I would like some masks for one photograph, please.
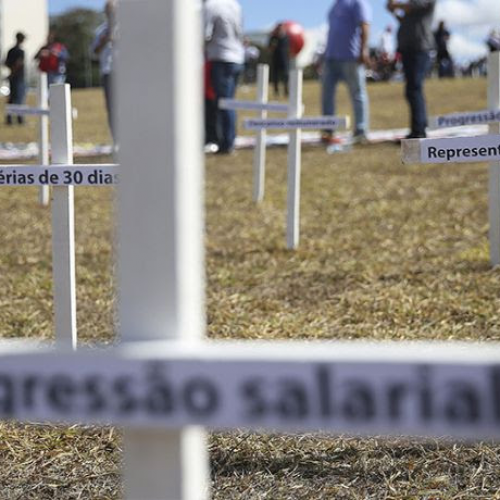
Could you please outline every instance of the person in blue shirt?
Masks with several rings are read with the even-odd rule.
[[[102,85],[104,90],[105,101],[108,119],[108,123],[111,134],[114,141],[116,138],[116,133],[114,123],[113,88],[112,82],[113,78],[113,67],[114,41],[116,34],[115,12],[116,10],[116,0],[107,0],[105,7],[105,22],[99,26],[96,30],[93,42],[91,46],[91,50],[94,55],[98,57]]]
[[[335,115],[335,99],[336,87],[340,81],[344,81],[347,85],[353,105],[354,117],[354,126],[353,143],[366,143],[369,124],[369,103],[366,88],[365,66],[369,61],[369,50],[368,46],[369,30],[372,14],[370,6],[366,0],[336,0],[328,15],[329,29],[327,43],[324,56],[324,65],[322,85],[322,110],[324,115]],[[324,131],[322,141],[329,144],[338,142],[332,133]]]

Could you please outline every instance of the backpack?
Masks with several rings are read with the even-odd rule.
[[[62,52],[63,48],[62,44],[58,43],[55,43],[50,46],[42,50],[39,58],[39,62],[38,67],[40,71],[48,73],[49,72],[59,72],[59,54]]]

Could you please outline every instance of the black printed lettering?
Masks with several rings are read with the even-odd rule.
[[[253,379],[244,383],[241,388],[241,393],[244,401],[248,406],[245,412],[245,416],[252,418],[258,418],[268,414],[268,407],[263,392],[264,381],[261,379]]]
[[[474,423],[478,421],[480,417],[480,402],[478,394],[473,386],[465,382],[455,382],[451,384],[450,390],[448,396],[448,400],[445,406],[444,413],[451,423]]]
[[[286,380],[280,380],[278,392],[278,398],[276,406],[276,411],[278,415],[286,419],[299,419],[307,417],[308,413],[308,401],[307,388],[298,381],[292,379]]]
[[[8,375],[2,374],[0,377],[0,415],[6,417],[11,416],[14,412],[14,382],[12,378]]]
[[[375,399],[374,394],[370,386],[360,381],[351,381],[346,383],[346,394],[342,406],[344,416],[355,421],[366,421],[372,419],[375,415]]]
[[[90,413],[96,413],[100,412],[106,408],[106,399],[107,399],[102,390],[103,380],[98,376],[91,376],[84,381],[83,388],[83,392],[86,397],[86,410]]]
[[[198,417],[208,416],[214,413],[218,409],[219,403],[219,395],[216,387],[207,380],[200,378],[194,378],[187,382],[183,390],[183,398],[185,407],[187,412]]]
[[[132,385],[133,381],[131,377],[127,376],[123,376],[116,379],[113,384],[112,388],[114,395],[118,398],[117,411],[124,414],[130,413],[136,411],[138,407],[138,402],[134,396],[132,392]]]
[[[432,146],[429,146],[428,149],[428,154],[429,158],[437,158],[437,148]]]
[[[64,413],[68,413],[73,410],[74,398],[76,394],[77,390],[73,380],[69,377],[61,374],[62,375],[56,375],[46,382],[47,400],[51,407],[55,410]]]
[[[332,402],[333,393],[331,379],[331,375],[329,371],[327,366],[320,366],[316,371],[316,381],[318,390],[320,414],[324,417],[328,417],[332,416],[333,411]]]

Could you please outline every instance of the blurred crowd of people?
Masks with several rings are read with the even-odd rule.
[[[36,53],[35,58],[39,71],[46,73],[48,84],[64,83],[66,76],[66,67],[69,56],[67,48],[58,37],[56,32],[51,31],[48,36],[47,41]],[[4,62],[5,66],[9,69],[9,75],[8,79],[10,92],[8,100],[8,104],[23,105],[26,97],[26,69],[25,52],[23,46],[26,39],[26,34],[22,32],[18,32],[15,36],[15,44],[8,52]],[[11,125],[14,123],[12,114],[6,113],[6,124]],[[23,115],[17,115],[16,120],[19,125],[25,124]]]
[[[369,0],[332,0],[332,5],[326,16],[328,24],[327,40],[316,53],[313,64],[321,81],[320,101],[324,115],[334,115],[336,110],[335,96],[338,83],[343,82],[347,85],[352,103],[354,120],[353,143],[366,143],[369,126],[369,103],[366,88],[367,81],[385,81],[397,78],[405,81],[405,95],[411,116],[409,137],[419,138],[426,136],[427,114],[423,89],[425,78],[433,72],[440,78],[451,78],[457,75],[483,75],[486,71],[486,58],[481,58],[465,67],[455,64],[449,47],[452,35],[443,19],[435,26],[434,12],[437,0],[388,0],[387,8],[399,25],[397,30],[387,25],[375,47],[369,45],[373,13]],[[248,83],[255,81],[257,65],[265,52],[270,65],[272,88],[276,97],[288,97],[290,68],[298,51],[293,46],[296,40],[291,36],[286,22],[278,22],[269,35],[267,44],[259,48],[244,36],[242,7],[237,0],[204,0],[205,106],[205,135],[211,151],[221,154],[233,153],[236,134],[236,112],[218,106],[221,99],[234,98],[239,80]],[[113,69],[113,47],[116,36],[115,9],[117,0],[106,0],[104,22],[97,28],[90,50],[99,65],[111,134],[114,138],[112,81]],[[35,55],[38,69],[47,74],[49,84],[65,82],[67,63],[70,56],[67,48],[56,32],[51,31],[46,42]],[[24,104],[26,94],[25,33],[17,32],[14,46],[8,52],[3,64],[9,69],[9,104]],[[489,51],[500,51],[500,31],[493,29],[485,41]],[[22,116],[6,115],[7,125],[24,123]],[[334,133],[324,130],[323,141],[330,144],[337,142]]]
[[[116,28],[115,18],[116,0],[107,0],[104,8],[105,21],[96,29],[94,39],[89,49],[99,66],[102,85],[104,92],[108,121],[111,134],[114,138],[112,85],[113,63],[113,44]],[[47,41],[37,52],[34,57],[38,70],[47,75],[47,85],[66,83],[67,65],[70,55],[68,49],[59,35],[56,31],[50,29]],[[8,83],[9,87],[8,104],[24,105],[26,97],[26,58],[23,46],[27,36],[24,32],[18,32],[15,36],[15,44],[8,52],[3,64],[9,69]],[[15,122],[20,125],[24,124],[24,117],[20,115],[13,115],[6,112],[6,124],[11,125]]]

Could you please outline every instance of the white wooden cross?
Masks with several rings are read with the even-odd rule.
[[[413,140],[402,140],[402,158],[404,163],[426,163],[430,164],[484,162],[490,163],[489,176],[489,227],[490,261],[493,266],[500,265],[500,52],[489,53],[488,64],[488,100],[489,110],[469,113],[457,113],[437,117],[431,121],[434,126],[447,126],[462,125],[474,123],[490,123],[489,135],[484,136]]]
[[[302,87],[303,83],[302,70],[296,69],[291,72],[290,79],[290,94],[288,119],[265,118],[244,120],[244,125],[247,129],[254,130],[279,129],[290,131],[290,136],[288,150],[288,179],[287,202],[287,233],[286,240],[288,249],[295,249],[299,246],[300,232],[300,196],[301,156],[301,129],[328,129],[347,128],[349,124],[349,117],[335,117],[331,116],[311,117],[302,117],[303,109]]]
[[[121,346],[111,349],[72,352],[68,349],[35,351],[25,344],[0,346],[0,418],[13,420],[119,424],[125,426],[125,492],[127,500],[205,500],[209,498],[209,469],[204,429],[248,429],[297,432],[314,430],[361,435],[453,436],[459,438],[500,440],[500,350],[498,345],[444,344],[393,344],[286,342],[209,342],[204,340],[203,195],[202,163],[201,4],[199,0],[121,0],[118,16],[121,30],[117,69],[121,168],[119,190],[119,265]],[[138,92],[144,83],[144,74],[148,74],[148,92]],[[151,47],[151,57],[143,57],[145,47]]]
[[[39,116],[38,135],[38,158],[39,164],[44,166],[49,164],[49,128],[48,117],[49,113],[48,100],[47,74],[41,71],[38,76],[37,102],[37,106],[33,107],[14,105],[6,105],[6,111],[8,114],[29,115]],[[49,186],[40,186],[39,191],[39,201],[41,205],[46,206],[49,202]]]
[[[261,119],[267,119],[268,112],[283,113],[289,113],[289,105],[277,102],[268,102],[269,76],[269,66],[264,64],[259,64],[257,68],[257,101],[244,101],[232,99],[221,99],[218,106],[223,109],[229,109],[253,111],[259,111]],[[257,204],[264,199],[265,185],[266,145],[267,136],[266,129],[262,128],[257,130],[256,144],[254,149],[253,176],[253,199]]]
[[[117,183],[117,166],[93,164],[73,166],[73,145],[72,114],[70,86],[66,85],[52,85],[50,89],[50,109],[44,108],[37,110],[43,118],[49,113],[50,121],[52,152],[52,164],[44,157],[49,151],[43,147],[44,163],[37,165],[0,165],[0,186],[39,186],[48,189],[52,185],[52,254],[55,337],[59,345],[77,347],[76,308],[74,210],[74,185],[111,186]],[[46,96],[46,86],[42,78],[39,95]]]

